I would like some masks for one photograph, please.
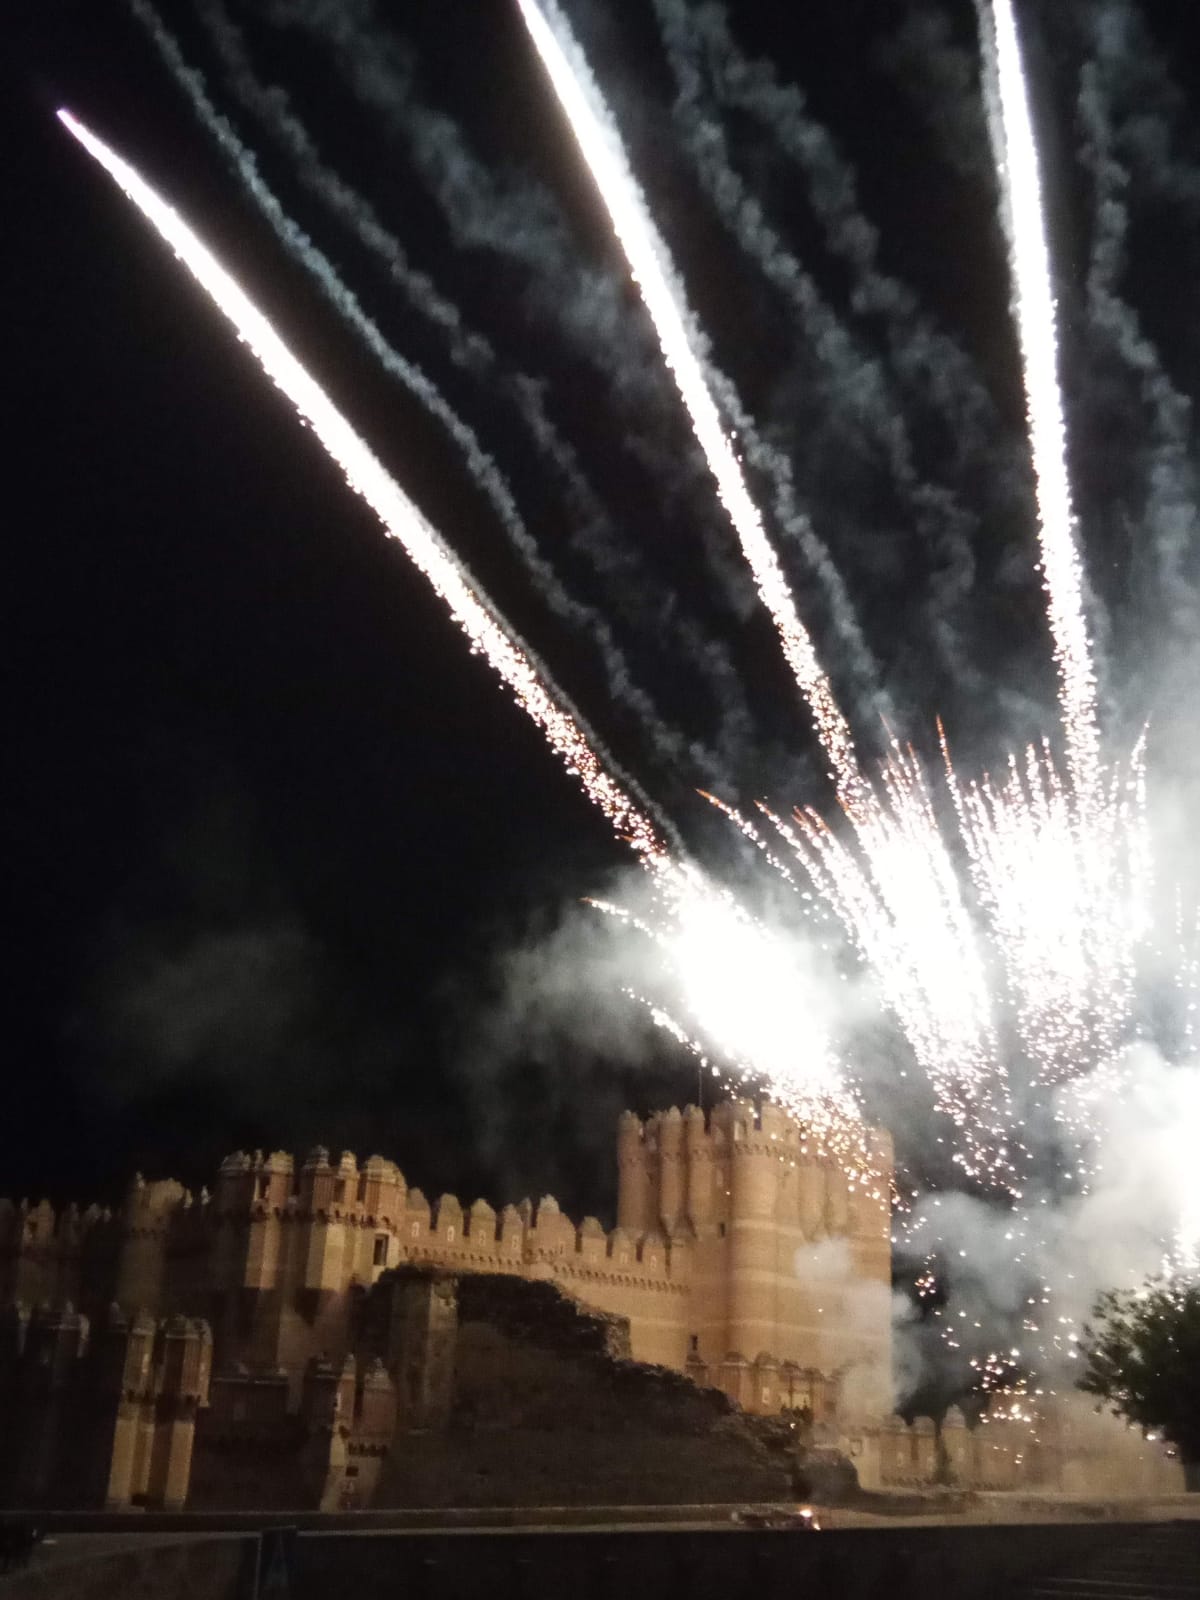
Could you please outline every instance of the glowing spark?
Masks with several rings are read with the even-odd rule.
[[[1023,360],[1028,423],[1037,488],[1042,572],[1061,687],[1064,723],[1072,780],[1085,807],[1090,803],[1098,781],[1099,757],[1095,675],[1084,609],[1082,569],[1076,542],[1066,451],[1066,433],[1058,371],[1058,349],[1050,258],[1045,229],[1037,150],[1011,0],[993,0],[995,90],[999,112],[1000,177],[1006,205],[1017,322]]]
[[[666,853],[652,822],[604,767],[575,719],[559,704],[541,680],[528,656],[469,584],[456,558],[309,372],[290,351],[275,328],[175,210],[158,195],[134,169],[64,109],[58,118],[144,215],[224,315],[270,379],[283,392],[345,475],[349,486],[369,504],[389,536],[398,540],[450,611],[474,650],[482,653],[591,800],[648,866],[666,861]]]
[[[881,773],[882,798],[872,794],[870,805],[848,809],[851,839],[845,842],[813,811],[797,812],[794,826],[761,807],[799,859],[822,899],[833,908],[879,984],[882,997],[899,1023],[935,1091],[938,1107],[954,1121],[964,1146],[954,1158],[973,1177],[1011,1187],[1006,1075],[994,1030],[987,976],[974,928],[916,756],[894,744]]]
[[[564,18],[551,0],[518,0],[524,21],[604,203],[658,337],[664,359],[673,376],[762,599],[777,627],[784,654],[812,711],[816,730],[833,768],[832,777],[845,804],[861,798],[863,786],[850,731],[815,652],[748,489],[731,440],[725,432],[697,350],[701,337],[685,307],[675,270],[632,172],[613,120]]]

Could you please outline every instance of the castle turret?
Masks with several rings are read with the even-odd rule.
[[[618,1226],[636,1237],[650,1225],[650,1176],[644,1126],[636,1113],[627,1110],[622,1113],[618,1125],[617,1155],[618,1165]]]
[[[684,1152],[686,1175],[686,1212],[693,1228],[698,1235],[710,1227],[714,1219],[713,1167],[711,1143],[706,1127],[704,1113],[698,1106],[689,1105],[684,1112]]]
[[[778,1344],[776,1209],[778,1183],[777,1152],[763,1135],[752,1105],[743,1102],[731,1125],[730,1170],[731,1205],[728,1258],[728,1349],[749,1358]]]
[[[683,1121],[679,1108],[672,1106],[658,1118],[659,1172],[657,1220],[664,1234],[669,1235],[683,1214],[685,1198],[684,1133]]]
[[[139,1173],[130,1187],[121,1215],[121,1242],[117,1273],[116,1298],[123,1305],[156,1313],[164,1308],[166,1293],[166,1264],[168,1233],[172,1219],[184,1196],[184,1187],[173,1179],[147,1183]]]

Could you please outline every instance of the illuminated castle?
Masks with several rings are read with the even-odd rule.
[[[864,1483],[928,1481],[941,1469],[931,1423],[908,1428],[891,1413],[890,1140],[872,1133],[872,1178],[865,1183],[813,1149],[804,1129],[778,1107],[738,1102],[619,1119],[617,1227],[568,1220],[552,1197],[495,1210],[444,1195],[432,1206],[391,1161],[313,1150],[298,1169],[290,1154],[233,1154],[222,1163],[211,1195],[137,1177],[118,1213],[0,1203],[0,1419],[0,1500],[81,1504],[345,1506],[378,1503],[486,1503],[496,1491],[542,1499],[571,1492],[628,1504],[645,1494],[694,1501],[789,1493],[783,1465],[765,1461],[753,1420],[787,1413],[852,1457]],[[989,1429],[989,1440],[948,1434],[943,1449],[961,1479],[1006,1488],[1028,1476],[1024,1441]],[[554,1460],[552,1442],[567,1425],[578,1428],[541,1484],[518,1476]]]

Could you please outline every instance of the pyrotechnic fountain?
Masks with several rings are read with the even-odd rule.
[[[785,883],[816,899],[869,972],[956,1134],[955,1160],[973,1185],[1020,1203],[1028,1166],[1024,1115],[1031,1106],[1057,1116],[1072,1151],[1073,1183],[1087,1183],[1088,1094],[1054,1095],[1068,1081],[1111,1092],[1121,1081],[1120,1050],[1132,1038],[1138,952],[1149,931],[1150,853],[1142,746],[1115,760],[1102,749],[1094,660],[1069,482],[1049,255],[1028,99],[1011,0],[980,1],[997,167],[1000,174],[1037,493],[1041,572],[1058,680],[1064,763],[1047,742],[1012,757],[1003,776],[965,782],[955,774],[944,737],[944,790],[933,784],[913,750],[896,740],[877,774],[860,766],[851,729],[800,615],[722,416],[720,379],[596,83],[553,0],[519,0],[521,14],[608,213],[743,555],[826,755],[841,816],[831,821],[809,804],[787,819],[764,807],[759,822],[712,798]],[[662,947],[677,978],[678,996],[635,995],[686,1048],[736,1074],[756,1077],[843,1152],[861,1150],[850,1065],[810,1016],[801,1062],[793,1042],[795,952],[683,852],[668,822],[613,762],[534,657],[261,313],[181,219],[132,168],[65,111],[63,123],[135,203],[201,285],[446,605],[474,651],[479,650],[650,877],[654,909],[648,916],[604,904]],[[1037,1242],[1018,1209],[1013,1230],[1027,1261]]]

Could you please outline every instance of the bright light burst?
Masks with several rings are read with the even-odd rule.
[[[274,384],[283,392],[392,537],[397,539],[443,600],[474,650],[482,653],[566,767],[651,874],[663,924],[669,928],[683,985],[683,1000],[733,1068],[768,1078],[784,1103],[845,1148],[854,1141],[865,1150],[859,1113],[830,1052],[809,1026],[799,1035],[790,1008],[795,989],[784,980],[791,956],[723,889],[715,885],[693,864],[670,855],[649,816],[610,773],[579,724],[537,670],[527,653],[473,586],[434,530],[262,313],[184,221],[133,168],[64,109],[59,119],[146,217],[232,325]]]
[[[960,782],[942,739],[946,783],[942,806],[914,752],[896,742],[874,778],[858,767],[851,732],[803,624],[705,376],[706,347],[598,88],[554,0],[518,0],[527,28],[602,197],[749,568],[829,759],[842,815],[831,823],[810,808],[758,824],[709,796],[816,915],[843,927],[958,1135],[955,1159],[968,1176],[1020,1200],[1024,1151],[1009,1072],[1014,1035],[1038,1089],[1081,1140],[1090,1130],[1087,1095],[1050,1095],[1072,1079],[1111,1088],[1132,1022],[1137,950],[1148,929],[1151,878],[1142,748],[1112,767],[1102,760],[1093,665],[1069,483],[1050,267],[1035,144],[1011,0],[979,0],[992,46],[999,150],[1037,495],[1042,573],[1058,674],[1066,763],[1061,773],[1048,743],[1013,757],[1000,778]],[[672,998],[635,996],[699,1060],[760,1081],[848,1162],[867,1164],[867,1144],[836,1019],[821,997],[836,980],[810,967],[817,940],[798,941],[756,919],[738,898],[666,845],[651,806],[619,779],[578,717],[358,434],[218,261],[136,172],[65,112],[61,120],[146,216],[210,296],[383,524],[426,576],[475,650],[483,655],[650,876],[654,909],[641,918],[622,907],[600,906],[637,927],[661,950],[675,986]]]

